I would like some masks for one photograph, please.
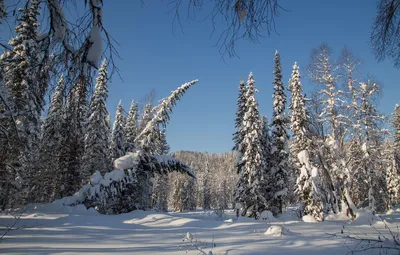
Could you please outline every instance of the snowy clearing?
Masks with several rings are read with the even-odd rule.
[[[369,227],[368,220],[351,223],[343,217],[328,217],[327,221],[319,223],[307,223],[288,214],[281,217],[271,224],[261,220],[257,221],[242,217],[236,222],[233,210],[226,211],[226,215],[221,220],[214,212],[200,210],[181,213],[161,213],[153,211],[136,211],[129,213],[117,215],[100,215],[94,209],[86,210],[82,205],[75,207],[66,207],[56,203],[40,205],[30,205],[16,226],[25,226],[25,228],[9,232],[0,245],[0,254],[187,254],[198,254],[191,244],[195,243],[202,247],[206,255],[212,248],[212,254],[325,254],[347,254],[356,244],[348,240],[344,246],[345,239],[329,236],[334,233],[339,234],[343,226],[357,233],[367,233],[373,237],[377,230],[384,234],[388,233],[383,222],[379,221]],[[394,230],[400,218],[400,212],[391,210],[390,214],[382,216]],[[15,219],[10,215],[1,214],[0,219],[1,225],[11,225]],[[284,227],[284,232],[283,236],[275,234]],[[369,254],[379,254],[379,250],[371,250]],[[192,243],[188,240],[187,236],[191,237]],[[268,229],[271,233],[265,234]]]

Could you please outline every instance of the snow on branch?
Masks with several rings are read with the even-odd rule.
[[[172,112],[172,107],[176,105],[176,103],[191,86],[198,82],[197,79],[186,83],[180,86],[179,88],[172,92],[170,96],[160,100],[160,104],[152,110],[155,114],[151,121],[148,122],[148,123],[141,133],[137,137],[135,140],[136,143],[143,145],[148,143],[151,138],[151,134],[154,133],[160,124],[165,128],[168,123],[170,119],[170,115]]]

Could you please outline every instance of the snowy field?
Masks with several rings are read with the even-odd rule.
[[[383,221],[366,213],[361,213],[359,218],[351,223],[344,217],[330,217],[324,222],[320,223],[304,222],[289,214],[284,215],[280,218],[267,221],[257,221],[241,217],[238,221],[233,220],[234,216],[233,211],[227,211],[222,220],[214,212],[201,210],[183,213],[160,213],[153,211],[135,211],[130,213],[118,215],[101,215],[93,210],[86,210],[83,206],[73,207],[66,207],[54,204],[30,206],[25,212],[16,225],[23,228],[9,232],[0,244],[0,254],[208,254],[212,249],[212,254],[322,254],[346,254],[356,247],[356,242],[331,236],[330,233],[340,233],[343,226],[350,229],[355,233],[367,233],[371,237],[378,237],[378,231],[383,235],[390,236]],[[397,232],[397,223],[400,218],[400,212],[393,212],[382,216],[389,226]],[[1,215],[0,220],[1,225],[10,225],[15,221],[11,215]],[[195,244],[198,239],[197,245],[204,253],[197,251],[185,237],[190,237]],[[359,254],[379,254],[379,250],[370,250]],[[398,254],[391,250],[388,254]],[[373,225],[369,225],[372,219]]]

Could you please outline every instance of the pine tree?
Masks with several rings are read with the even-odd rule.
[[[82,178],[88,180],[91,175],[96,171],[98,171],[103,174],[110,170],[110,166],[111,164],[109,156],[108,133],[109,128],[108,117],[108,112],[106,106],[106,101],[108,96],[107,83],[107,64],[104,60],[101,67],[99,70],[99,76],[97,77],[95,90],[90,103],[84,141],[85,148],[82,160],[82,171],[81,169]]]
[[[125,155],[124,128],[125,125],[124,120],[124,115],[123,117],[124,112],[122,104],[122,101],[119,101],[119,104],[118,104],[112,131],[111,135],[110,146],[110,154],[112,162],[116,159]]]
[[[239,174],[239,179],[236,191],[236,201],[241,203],[243,207],[242,215],[247,215],[250,217],[258,218],[260,212],[266,209],[267,205],[263,192],[263,185],[264,177],[263,172],[265,168],[265,160],[263,156],[264,154],[262,143],[263,139],[263,126],[259,117],[258,104],[254,96],[257,91],[254,85],[253,73],[250,73],[247,84],[246,101],[246,111],[243,118],[242,130],[244,134],[242,144],[238,145],[245,148],[243,156],[243,163],[241,171]]]
[[[276,51],[274,60],[275,66],[274,74],[275,76],[273,84],[275,84],[273,98],[274,99],[273,106],[272,135],[272,160],[271,174],[272,182],[274,186],[272,190],[273,194],[272,195],[273,199],[271,202],[271,209],[274,214],[282,213],[287,199],[288,185],[288,174],[289,170],[288,159],[288,142],[289,138],[286,130],[287,128],[287,123],[285,115],[286,97],[282,80],[280,57],[279,53]]]
[[[136,148],[135,141],[137,135],[138,129],[137,120],[138,122],[138,107],[136,103],[132,100],[131,106],[130,107],[126,124],[125,129],[125,151],[128,152],[134,152],[135,148]]]
[[[37,201],[42,202],[51,202],[54,198],[55,181],[60,174],[59,169],[59,161],[62,139],[62,132],[64,97],[64,93],[65,85],[63,75],[59,81],[55,91],[52,97],[47,116],[43,123],[41,145],[39,158],[41,163],[39,166],[40,172],[39,189],[42,194],[38,195]]]

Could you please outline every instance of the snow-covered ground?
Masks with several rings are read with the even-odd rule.
[[[190,254],[200,254],[191,243],[189,238],[207,254],[211,249],[213,254],[314,254],[347,254],[357,244],[343,238],[333,238],[330,234],[339,234],[344,226],[356,233],[368,233],[370,237],[377,237],[380,230],[382,236],[388,233],[384,223],[378,218],[374,218],[367,212],[361,212],[359,218],[351,224],[345,216],[336,216],[330,215],[325,222],[319,223],[305,222],[288,213],[277,219],[272,218],[266,221],[243,218],[236,220],[233,211],[227,211],[222,220],[214,212],[200,210],[182,213],[161,213],[153,211],[135,211],[130,213],[118,215],[100,215],[94,210],[86,210],[82,205],[75,207],[67,207],[54,203],[50,204],[29,206],[16,225],[22,227],[7,234],[0,244],[0,254]],[[382,217],[393,230],[397,233],[397,223],[400,219],[400,211],[391,211]],[[1,214],[0,219],[0,225],[11,226],[15,219],[10,215]],[[379,250],[370,250],[368,254],[379,254]]]

